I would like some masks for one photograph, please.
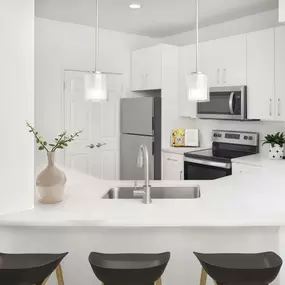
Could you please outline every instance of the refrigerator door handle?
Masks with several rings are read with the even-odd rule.
[[[154,153],[155,143],[153,140],[152,145],[152,154],[154,157]]]

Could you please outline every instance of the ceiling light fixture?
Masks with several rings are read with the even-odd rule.
[[[129,8],[134,9],[140,9],[142,6],[139,4],[131,4],[130,3]]]
[[[85,87],[84,85],[85,93],[85,99],[89,101],[99,102],[101,101],[105,101],[108,99],[107,96],[107,75],[98,70],[99,50],[99,0],[96,0],[96,21],[95,52],[95,72],[91,71],[90,73],[86,74],[84,79]]]
[[[199,46],[198,48],[199,42],[199,5],[198,0],[196,0],[196,71],[190,74],[187,78],[188,100],[190,101],[201,102],[205,102],[209,101],[208,79],[206,75],[199,71],[198,65],[199,61]]]

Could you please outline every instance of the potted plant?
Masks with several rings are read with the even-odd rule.
[[[82,130],[75,133],[69,136],[66,131],[57,136],[52,143],[47,143],[32,126],[27,122],[27,126],[29,130],[34,136],[38,145],[38,150],[47,152],[48,163],[47,167],[42,171],[38,175],[36,181],[37,190],[40,202],[46,204],[53,204],[62,202],[66,184],[66,177],[64,173],[55,166],[54,159],[56,150],[67,148],[68,144],[75,140],[75,138],[79,136]]]
[[[284,151],[285,137],[283,132],[278,132],[275,134],[270,134],[266,135],[264,140],[263,141],[263,145],[268,144],[270,144],[269,155],[270,158],[273,159],[283,159],[284,153]]]

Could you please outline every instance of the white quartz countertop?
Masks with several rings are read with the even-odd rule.
[[[271,159],[267,156],[263,154],[253,154],[255,155],[251,155],[238,158],[232,159],[232,162],[237,163],[255,166],[266,167],[268,167],[273,166],[271,167],[278,166],[283,167],[284,164],[285,166],[285,160],[273,160]]]
[[[162,151],[167,153],[180,154],[182,155],[183,154],[187,152],[200,151],[200,150],[209,149],[211,148],[211,146],[205,147],[170,147],[172,146],[164,148],[163,147]]]
[[[140,200],[106,200],[100,198],[112,187],[133,185],[128,181],[104,181],[70,170],[65,169],[68,181],[65,199],[62,203],[55,205],[44,205],[37,203],[33,209],[7,215],[0,216],[0,226],[77,226],[118,227],[236,227],[269,226],[285,226],[285,187],[283,179],[285,171],[285,161],[263,167],[251,174],[243,174],[231,176],[212,181],[152,181],[152,186],[184,186],[188,187],[200,185],[201,193],[201,198],[189,200],[153,200],[152,204],[146,205]]]

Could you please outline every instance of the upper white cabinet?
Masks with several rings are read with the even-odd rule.
[[[210,87],[219,86],[225,86],[246,85],[246,35],[240,35],[236,36],[205,42],[200,44],[200,70],[208,76],[209,84]]]
[[[275,120],[275,108],[274,85],[274,74],[275,70],[274,65],[274,29],[269,29],[247,34],[247,67],[248,105],[248,119]]]
[[[178,99],[178,110],[179,116],[183,116],[187,117],[196,118],[197,112],[197,103],[188,101],[187,96],[187,83],[186,79],[188,75],[196,70],[196,49],[195,44],[191,46],[185,46],[180,48],[179,53],[179,64]]]
[[[275,29],[275,116],[276,120],[280,120],[284,121],[285,119],[285,26],[282,26]]]
[[[152,47],[136,50],[132,52],[132,91],[151,90],[156,90],[162,88],[162,61],[163,45],[157,45]]]

